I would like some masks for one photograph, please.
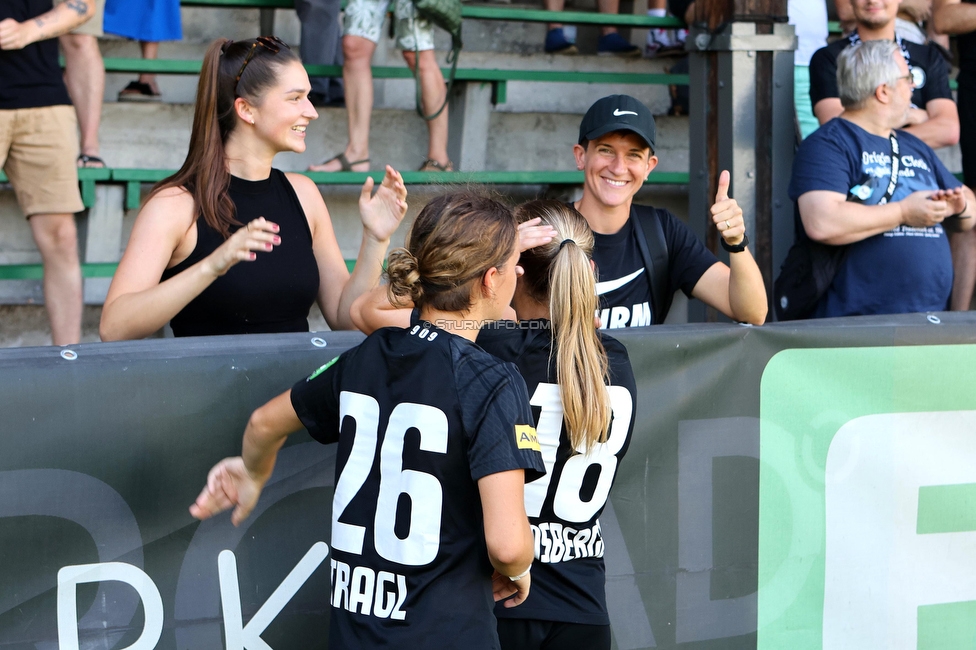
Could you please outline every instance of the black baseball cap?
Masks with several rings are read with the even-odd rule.
[[[641,137],[654,153],[655,145],[656,125],[650,110],[640,101],[628,95],[612,95],[597,100],[588,110],[580,123],[579,143],[595,139],[613,131],[630,131]]]

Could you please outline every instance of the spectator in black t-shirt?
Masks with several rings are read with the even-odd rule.
[[[729,267],[718,260],[686,226],[667,210],[632,204],[633,198],[659,160],[654,154],[655,124],[649,109],[632,96],[614,95],[600,99],[589,108],[580,125],[579,143],[573,147],[578,167],[585,175],[583,196],[575,205],[594,231],[596,240],[593,257],[599,274],[598,293],[601,297],[600,326],[612,329],[663,323],[672,297],[679,288],[687,295],[699,299],[736,321],[763,324],[767,311],[767,297],[761,273],[748,249],[741,209],[728,195],[729,174],[723,171],[715,204],[711,207],[711,217],[720,234],[722,245],[731,253]],[[654,285],[653,251],[667,247],[667,276]],[[664,246],[656,248],[654,238],[663,239]],[[653,286],[663,286],[663,292],[655,292]],[[661,295],[655,305],[654,293]]]
[[[933,19],[935,30],[943,34],[956,35],[959,68],[958,81],[958,110],[960,118],[960,143],[964,182],[968,187],[976,187],[976,0],[936,0],[934,4]],[[971,305],[976,283],[976,229],[963,233],[953,233],[951,241],[955,273],[951,306],[953,310],[968,310]]]
[[[84,209],[79,192],[76,161],[79,151],[77,120],[59,68],[57,38],[85,22],[94,14],[95,6],[90,0],[69,0],[52,9],[52,0],[4,0],[0,5],[0,135],[0,163],[13,186],[20,207],[27,217],[44,265],[44,295],[55,345],[79,343],[81,332],[82,289],[76,230],[73,214]]]
[[[934,149],[955,144],[959,141],[959,119],[949,86],[948,69],[945,61],[938,49],[931,45],[921,45],[896,37],[896,21],[899,5],[898,0],[853,0],[853,10],[857,24],[855,32],[817,51],[810,61],[810,94],[815,114],[822,125],[843,112],[837,89],[837,55],[852,43],[870,40],[896,40],[913,75],[915,87],[912,99],[913,105],[904,129]]]

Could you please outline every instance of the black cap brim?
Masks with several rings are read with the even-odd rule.
[[[612,132],[619,131],[625,131],[634,133],[640,137],[650,149],[652,154],[654,153],[654,144],[646,133],[630,124],[624,123],[611,123],[605,124],[590,131],[584,136],[586,140],[590,141]]]

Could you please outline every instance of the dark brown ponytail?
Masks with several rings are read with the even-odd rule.
[[[275,53],[257,44],[255,40],[233,41],[221,38],[214,41],[205,54],[199,79],[188,153],[185,162],[177,173],[159,182],[150,193],[149,199],[162,190],[173,187],[183,187],[193,195],[197,216],[202,216],[211,228],[228,238],[232,227],[241,225],[236,218],[234,205],[228,193],[230,181],[224,146],[227,138],[238,123],[233,102],[240,97],[255,105],[261,104],[263,92],[275,82],[275,68],[292,61],[299,61],[297,55],[285,46]],[[251,56],[239,80],[237,78],[245,59]]]

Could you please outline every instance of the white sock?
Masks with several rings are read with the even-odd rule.
[[[647,9],[647,16],[658,17],[665,17],[667,10],[662,8],[663,9]]]

